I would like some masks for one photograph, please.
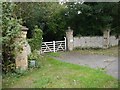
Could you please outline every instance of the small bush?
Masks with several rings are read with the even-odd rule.
[[[31,47],[31,51],[33,52],[35,50],[40,50],[42,42],[42,35],[43,33],[41,29],[40,29],[36,26],[35,25],[34,33],[32,39],[29,39],[28,41]]]
[[[35,60],[36,64],[36,66],[34,67],[40,68],[43,64],[43,58],[39,53],[38,51],[34,50],[28,57],[29,64],[31,60]]]

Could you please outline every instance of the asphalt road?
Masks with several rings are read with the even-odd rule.
[[[82,65],[86,65],[92,68],[104,68],[107,74],[108,74],[118,79],[119,75],[118,77],[118,57],[109,56],[101,55],[80,55],[80,54],[76,52],[77,53],[67,53],[63,54],[59,57],[53,57],[56,58],[58,60],[71,63],[76,64]]]

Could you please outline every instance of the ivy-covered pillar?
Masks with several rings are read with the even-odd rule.
[[[66,40],[67,44],[66,42],[67,46],[66,49],[70,51],[74,50],[73,49],[73,29],[72,31],[70,27],[68,27],[68,30],[66,32]]]
[[[19,38],[16,39],[19,44],[20,41],[21,45],[20,43],[20,49],[18,53],[17,51],[16,60],[15,58],[16,70],[18,71],[22,71],[27,69],[28,67],[28,59],[27,54],[28,56],[27,51],[27,45],[26,41],[27,43],[26,38],[27,32],[28,28],[27,28],[23,26],[22,26],[21,30],[21,34]]]
[[[103,32],[103,48],[109,48],[109,42],[110,34],[110,30],[106,30],[104,31]]]

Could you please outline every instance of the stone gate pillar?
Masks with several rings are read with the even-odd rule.
[[[15,61],[16,66],[16,70],[22,70],[22,71],[27,69],[28,67],[28,63],[27,50],[27,45],[26,36],[28,28],[24,27],[22,27],[21,36],[18,38],[17,39],[18,44],[22,39],[24,43],[21,44],[22,48],[21,46],[22,49],[21,52],[17,53],[17,55]]]
[[[103,32],[103,48],[109,48],[109,42],[110,34],[110,30],[106,30],[104,31]]]
[[[69,29],[71,28],[69,26],[68,29],[66,32],[66,40],[67,44],[66,42],[67,46],[66,44],[67,48],[66,49],[70,51],[74,50],[73,49],[73,30]]]

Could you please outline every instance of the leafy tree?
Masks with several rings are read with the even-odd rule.
[[[44,35],[43,36],[44,40],[46,41],[55,40],[59,40],[63,39],[63,38],[65,35],[65,31],[66,21],[64,16],[65,6],[62,6],[57,3],[53,3],[51,4],[50,4],[47,10],[49,13],[48,17],[47,15],[48,18],[46,22],[44,23],[46,23],[46,27],[43,28]]]
[[[29,27],[28,36],[27,34],[28,38],[31,38],[33,35],[34,26],[37,25],[39,26],[39,22],[40,24],[39,19],[41,19],[40,16],[41,18],[40,14],[41,16],[40,12],[43,12],[39,9],[41,8],[37,5],[40,5],[38,3],[26,2],[17,2],[16,5],[16,9],[15,7],[13,14],[14,12],[14,15],[18,18],[22,18],[23,24],[24,25],[28,27]]]
[[[68,10],[66,14],[67,18],[65,19],[69,19],[67,21],[68,25],[69,25],[73,28],[74,32],[75,35],[80,34],[85,36],[92,35],[102,35],[102,31],[106,30],[107,29],[111,29],[112,31],[112,25],[114,22],[115,17],[112,16],[117,14],[117,4],[118,3],[99,3],[101,2],[97,3],[97,2],[95,3],[86,3],[82,4],[76,3],[68,3],[67,6],[68,6]],[[112,12],[115,11],[116,11],[116,12]],[[115,24],[114,26],[116,27]]]
[[[88,36],[103,35],[102,30],[111,29],[112,31],[112,33],[114,33],[118,32],[118,26],[120,25],[117,25],[118,21],[117,15],[118,3],[102,3],[98,2],[94,3],[86,2],[82,4],[78,3],[71,2],[62,4],[50,2],[44,3],[46,2],[36,3],[27,3],[29,2],[24,3],[20,2],[22,3],[15,3],[17,4],[17,8],[14,11],[15,15],[19,18],[20,16],[23,20],[25,25],[29,27],[28,36],[28,37],[32,37],[32,33],[34,32],[34,26],[36,25],[43,30],[43,38],[45,41],[58,40],[62,40],[65,35],[65,31],[69,25],[74,31],[74,35],[76,36],[77,35]]]
[[[114,3],[98,3],[93,7],[95,18],[96,16],[96,20],[98,24],[98,26],[97,24],[98,28],[100,28],[101,30],[105,30],[109,28],[110,30],[113,19],[112,14],[112,8],[114,7]]]
[[[65,22],[67,22],[62,18],[64,18],[63,13],[65,7],[63,6],[65,5],[61,5],[57,3],[53,3],[49,2],[45,3],[41,2],[42,3],[31,3],[25,2],[27,3],[20,2],[22,3],[16,3],[18,8],[14,9],[14,13],[18,18],[22,18],[24,22],[24,26],[25,24],[28,28],[29,26],[28,37],[29,38],[31,38],[33,35],[34,30],[34,26],[36,25],[43,30],[43,36],[45,41],[50,40],[56,39],[58,39],[56,40],[63,38],[64,35],[62,34],[64,31]],[[59,34],[56,33],[60,32],[59,33]],[[47,39],[46,37],[47,35]]]
[[[120,1],[119,3],[115,3],[115,6],[113,7],[112,14],[113,19],[112,26],[112,30],[111,34],[113,34],[117,36],[117,38],[120,34],[120,29],[119,31],[120,27],[120,24],[119,26],[120,21],[119,17],[120,9]]]

